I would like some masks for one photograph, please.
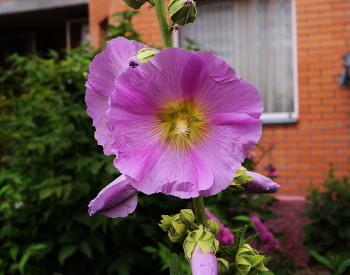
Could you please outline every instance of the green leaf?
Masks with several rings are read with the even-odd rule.
[[[245,240],[245,244],[249,244],[261,233],[259,232],[251,236],[247,239]]]
[[[237,220],[247,222],[251,222],[250,217],[246,215],[237,215],[237,216],[233,218],[233,220]]]
[[[332,270],[333,270],[333,267],[331,263],[325,258],[314,251],[312,250],[310,250],[309,253],[319,262]]]
[[[232,250],[234,249],[230,246],[220,246],[218,252],[220,252],[221,253],[223,257],[235,257],[237,252],[238,251]]]
[[[59,251],[59,261],[62,266],[64,262],[66,258],[67,258],[74,254],[78,248],[77,246],[73,245],[65,245],[67,246],[63,246]]]
[[[337,272],[342,273],[343,273],[350,264],[350,259],[346,259],[346,260],[342,262],[339,266],[337,270]]]
[[[183,269],[181,265],[179,257],[176,253],[172,253],[170,257],[170,275],[186,275],[186,274]]]
[[[85,241],[84,241],[80,243],[79,246],[80,251],[90,259],[92,259],[92,254],[89,244]]]
[[[245,243],[245,241],[244,236],[247,229],[247,225],[243,226],[235,235],[234,240],[234,245],[233,243],[232,248],[236,251],[238,251],[239,247]]]
[[[11,247],[10,252],[11,258],[15,261],[16,261],[18,252],[18,246],[15,245]]]

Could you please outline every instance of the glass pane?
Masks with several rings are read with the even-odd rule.
[[[291,0],[238,0],[234,1],[211,4],[197,2],[198,18],[194,24],[189,24],[181,28],[180,35],[180,43],[182,47],[186,46],[185,37],[192,39],[201,44],[208,50],[213,51],[236,69],[237,74],[243,77],[259,89],[265,106],[265,112],[293,112],[293,60],[292,15]]]

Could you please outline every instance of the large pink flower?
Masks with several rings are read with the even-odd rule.
[[[261,134],[261,123],[259,119],[263,108],[259,93],[256,88],[237,76],[234,70],[224,61],[210,52],[193,52],[177,48],[168,48],[157,54],[149,61],[134,68],[130,67],[116,77],[112,94],[108,94],[109,106],[104,106],[101,112],[98,102],[90,105],[90,113],[102,113],[107,109],[106,117],[101,118],[103,127],[99,132],[106,147],[111,146],[107,151],[117,156],[114,163],[134,188],[147,194],[160,192],[184,198],[196,197],[201,194],[205,196],[213,195],[226,188],[231,182],[249,150],[256,144]],[[104,73],[93,72],[96,68],[90,67],[92,75],[99,74],[102,83]],[[101,58],[99,68],[103,67],[105,59]]]
[[[141,65],[136,69],[128,68],[116,78],[115,88],[110,98],[110,107],[107,113],[107,124],[111,133],[112,147],[118,156],[113,163],[124,174],[134,188],[147,194],[160,192],[177,196],[181,198],[197,197],[200,193],[206,196],[213,195],[226,188],[231,182],[249,150],[256,144],[261,134],[261,122],[259,118],[263,109],[259,94],[256,88],[237,76],[234,70],[221,59],[210,52],[193,52],[177,48],[169,48],[155,55],[153,59]]]
[[[105,155],[110,155],[114,153],[111,147],[111,138],[110,133],[106,125],[106,112],[109,108],[108,101],[115,87],[115,78],[128,67],[135,64],[130,64],[129,59],[137,54],[140,49],[147,47],[135,41],[130,41],[122,37],[119,37],[108,42],[107,45],[106,50],[96,56],[89,66],[90,71],[86,85],[87,88],[85,100],[88,107],[87,112],[93,120],[93,125],[96,129],[95,133],[95,137],[98,142],[98,144],[103,146]]]

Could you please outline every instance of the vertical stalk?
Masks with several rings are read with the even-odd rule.
[[[171,32],[167,21],[165,8],[164,1],[165,0],[154,0],[154,5],[159,25],[163,43],[164,48],[166,48],[173,47],[172,40]]]
[[[199,197],[195,198],[192,199],[195,212],[196,220],[197,218],[197,223],[200,224],[204,225],[206,228],[207,224],[207,221],[205,211],[203,196],[201,194]]]

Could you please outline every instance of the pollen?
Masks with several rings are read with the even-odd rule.
[[[189,124],[187,120],[185,119],[177,118],[174,124],[175,132],[175,134],[177,134],[181,136],[188,136],[189,134],[190,129],[189,128]]]

